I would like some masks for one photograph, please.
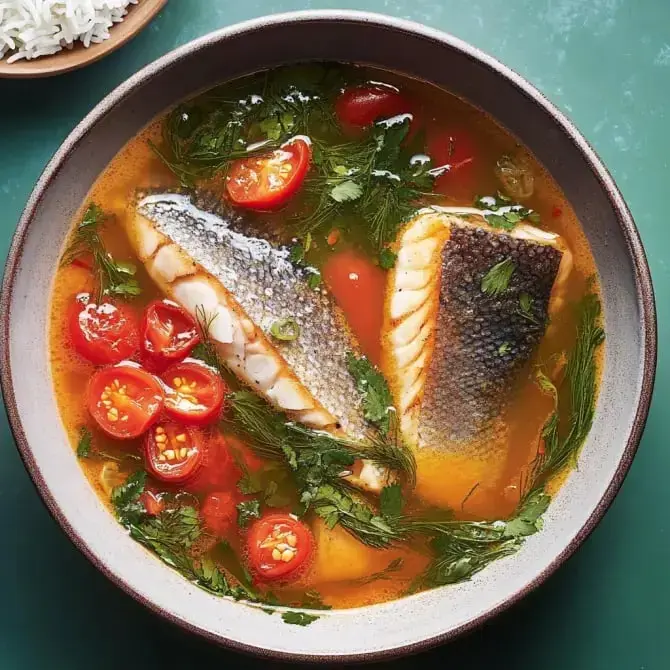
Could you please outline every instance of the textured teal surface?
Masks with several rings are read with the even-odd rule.
[[[213,29],[265,14],[298,9],[335,8],[367,9],[416,20],[452,33],[490,53],[530,80],[573,119],[610,168],[631,208],[647,249],[657,293],[661,344],[670,335],[670,225],[667,216],[670,140],[666,116],[670,107],[670,3],[666,0],[367,0],[363,1],[291,0],[170,0],[166,9],[143,34],[120,51],[86,70],[45,81],[0,81],[0,257],[4,259],[21,210],[41,170],[68,132],[105,94],[145,64],[176,46]],[[643,443],[625,485],[609,513],[579,553],[546,584],[519,605],[470,636],[396,666],[412,668],[420,662],[454,668],[544,668],[552,670],[658,670],[670,668],[670,485],[670,453],[662,417],[670,398],[670,357],[661,345],[655,398]],[[132,670],[136,668],[265,667],[268,663],[237,656],[187,636],[153,616],[109,583],[79,554],[45,510],[17,455],[4,415],[0,419],[0,507],[3,520],[0,536],[0,669],[46,668]]]

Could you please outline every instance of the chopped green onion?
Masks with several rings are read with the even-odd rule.
[[[300,335],[300,327],[296,320],[290,317],[289,318],[281,319],[274,322],[273,323],[270,328],[270,334],[275,338],[282,341],[295,341]]]

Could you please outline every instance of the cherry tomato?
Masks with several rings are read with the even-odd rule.
[[[145,466],[150,476],[164,483],[181,484],[191,479],[202,466],[204,459],[204,453],[202,445],[202,436],[198,433],[185,426],[175,422],[161,422],[151,428],[145,437],[144,450]]]
[[[323,269],[324,280],[344,314],[363,351],[374,364],[378,364],[380,357],[380,343],[383,314],[384,297],[386,282],[386,273],[362,254],[351,250],[347,250],[333,254],[328,260]]]
[[[233,163],[226,178],[226,190],[232,202],[242,207],[259,210],[272,210],[281,207],[294,195],[303,182],[311,160],[311,147],[305,140],[297,138],[286,143],[273,152],[264,155],[239,160]]]
[[[98,370],[93,376],[89,384],[87,402],[89,411],[100,427],[110,436],[117,439],[129,439],[140,437],[158,417],[163,408],[164,396],[160,382],[149,373],[138,366],[128,364],[109,367]]]
[[[205,364],[195,361],[184,361],[171,367],[161,376],[167,387],[165,408],[168,415],[176,420],[189,424],[202,425],[216,420],[219,416],[224,403],[224,396],[228,389],[223,382],[220,376]]]
[[[69,326],[73,346],[78,353],[96,365],[113,364],[131,357],[137,352],[139,345],[139,335],[136,320],[132,312],[125,307],[106,302],[98,305],[89,303],[84,306],[78,301],[71,311]]]
[[[448,131],[443,130],[428,132],[427,150],[432,160],[433,167],[449,166],[449,169],[436,179],[433,190],[471,205],[473,200],[476,196],[476,178],[477,160],[475,148],[472,138],[467,132],[461,129],[456,128]]]
[[[183,483],[183,487],[190,492],[199,494],[227,490],[232,491],[236,489],[237,483],[242,476],[242,470],[238,467],[225,439],[221,434],[217,433],[212,437],[206,438],[201,447],[203,454],[203,458],[201,466],[188,481]]]
[[[188,313],[177,304],[167,300],[158,300],[149,304],[144,313],[141,333],[142,337],[141,345],[144,358],[148,359],[155,367],[160,368],[185,358],[200,340],[196,322]]]
[[[154,491],[146,490],[140,495],[140,501],[143,505],[147,514],[150,516],[158,516],[165,508],[165,504],[162,499],[153,492]]]
[[[379,85],[365,85],[346,89],[338,98],[335,103],[336,114],[341,123],[346,126],[359,127],[366,127],[371,125],[379,119],[387,119],[411,111],[410,104],[399,91],[393,88]]]
[[[307,565],[314,552],[314,540],[311,532],[307,526],[296,518],[288,514],[271,514],[258,520],[250,527],[247,537],[247,545],[248,555],[252,570],[260,580],[292,579],[298,576]]]
[[[237,516],[237,512],[236,505],[239,499],[232,492],[228,491],[210,493],[205,498],[200,509],[200,513],[205,527],[210,533],[218,537],[224,537],[236,526]]]

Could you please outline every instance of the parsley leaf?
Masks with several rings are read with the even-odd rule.
[[[514,262],[509,257],[491,267],[481,280],[481,290],[489,296],[495,297],[505,292],[516,269]]]
[[[77,448],[76,453],[78,458],[86,458],[90,455],[92,443],[92,434],[89,428],[83,425],[80,429],[80,434]]]
[[[525,537],[533,534],[542,529],[542,516],[547,509],[552,498],[542,490],[537,490],[530,493],[517,510],[513,518],[506,522],[504,533],[505,537]]]
[[[498,348],[498,355],[503,356],[504,356],[510,352],[512,347],[510,342],[504,341]]]
[[[350,352],[347,355],[347,366],[356,383],[358,391],[362,394],[364,415],[366,419],[378,427],[384,435],[388,433],[390,425],[390,414],[393,410],[393,400],[386,380],[380,371],[364,357],[358,358]]]
[[[311,615],[305,612],[295,611],[287,611],[282,614],[282,619],[285,623],[303,626],[309,625],[319,619],[320,617],[316,615]]]

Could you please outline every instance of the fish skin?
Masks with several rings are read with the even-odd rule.
[[[180,247],[228,290],[253,322],[266,334],[275,320],[294,318],[300,327],[300,336],[290,343],[271,339],[274,346],[309,392],[340,421],[342,429],[351,437],[362,437],[367,431],[359,393],[347,368],[346,352],[358,353],[358,346],[340,310],[324,288],[311,289],[307,283],[309,270],[297,266],[289,260],[290,249],[283,247],[275,247],[266,240],[256,237],[248,237],[239,231],[241,216],[234,214],[220,216],[198,209],[186,195],[175,193],[151,194],[138,202],[137,211]]]
[[[472,453],[488,449],[494,440],[505,440],[506,430],[504,421],[498,420],[521,369],[528,363],[545,331],[548,313],[556,303],[562,302],[563,283],[572,266],[571,255],[558,236],[524,225],[507,234],[492,228],[482,219],[466,220],[452,213],[427,210],[409,222],[399,235],[394,249],[398,255],[396,266],[389,275],[382,343],[383,364],[398,410],[403,437],[412,448],[426,446],[455,453],[466,447]],[[498,296],[487,295],[482,289],[482,280],[492,267],[509,257],[515,264],[515,270],[506,290]],[[519,300],[523,292],[532,298],[532,319],[522,316]]]
[[[562,257],[561,251],[550,245],[521,240],[473,226],[452,226],[451,236],[442,253],[441,279],[434,349],[419,417],[420,441],[430,444],[468,440],[477,436],[499,415],[510,394],[519,371],[530,360],[546,329],[550,297]],[[511,259],[516,267],[506,290],[498,296],[489,295],[482,290],[482,281],[491,268],[505,259]],[[524,293],[531,297],[531,319],[520,310],[520,298]]]

